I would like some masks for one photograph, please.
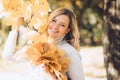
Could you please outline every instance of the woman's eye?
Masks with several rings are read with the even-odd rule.
[[[65,25],[61,25],[64,27],[65,27]]]
[[[51,21],[55,23],[56,21],[57,20],[53,20]]]
[[[65,25],[64,24],[60,24],[60,26],[65,27]]]

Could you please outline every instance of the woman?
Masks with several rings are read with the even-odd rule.
[[[77,26],[76,16],[75,15],[71,10],[64,8],[60,8],[58,9],[57,9],[50,14],[48,23],[49,23],[45,33],[46,34],[48,35],[49,41],[53,42],[58,45],[61,50],[65,50],[67,56],[70,60],[70,63],[68,67],[68,72],[65,74],[67,75],[69,79],[67,80],[84,80],[84,77],[82,65],[80,56],[78,52],[80,48],[79,41],[79,36],[80,38]],[[11,33],[10,33],[3,52],[3,57],[6,58],[12,58],[10,57],[14,55],[15,54],[11,54],[15,51],[16,44],[17,32],[18,32],[17,29],[19,28],[15,29],[16,31],[12,30]],[[11,42],[10,44],[10,40],[12,40]],[[9,46],[14,45],[11,47]]]

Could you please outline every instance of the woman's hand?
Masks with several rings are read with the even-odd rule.
[[[17,33],[19,29],[19,27],[22,23],[23,19],[23,17],[17,17],[15,20],[15,22],[13,26],[12,25],[12,30],[16,30]]]

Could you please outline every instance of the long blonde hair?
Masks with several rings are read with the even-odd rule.
[[[69,25],[70,30],[66,35],[64,39],[65,40],[69,43],[74,47],[75,47],[76,50],[79,50],[80,48],[80,34],[78,30],[77,22],[76,17],[73,11],[69,9],[65,8],[59,8],[55,10],[49,15],[49,19],[48,23],[54,19],[55,17],[63,14],[69,17],[70,20]]]

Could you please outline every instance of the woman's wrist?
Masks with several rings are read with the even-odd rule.
[[[22,17],[17,17],[15,20],[15,22],[13,26],[12,25],[12,30],[16,30],[17,33],[19,29],[19,27],[22,23],[23,19]]]
[[[17,32],[18,32],[19,28],[18,26],[12,26],[12,30],[13,30]]]

